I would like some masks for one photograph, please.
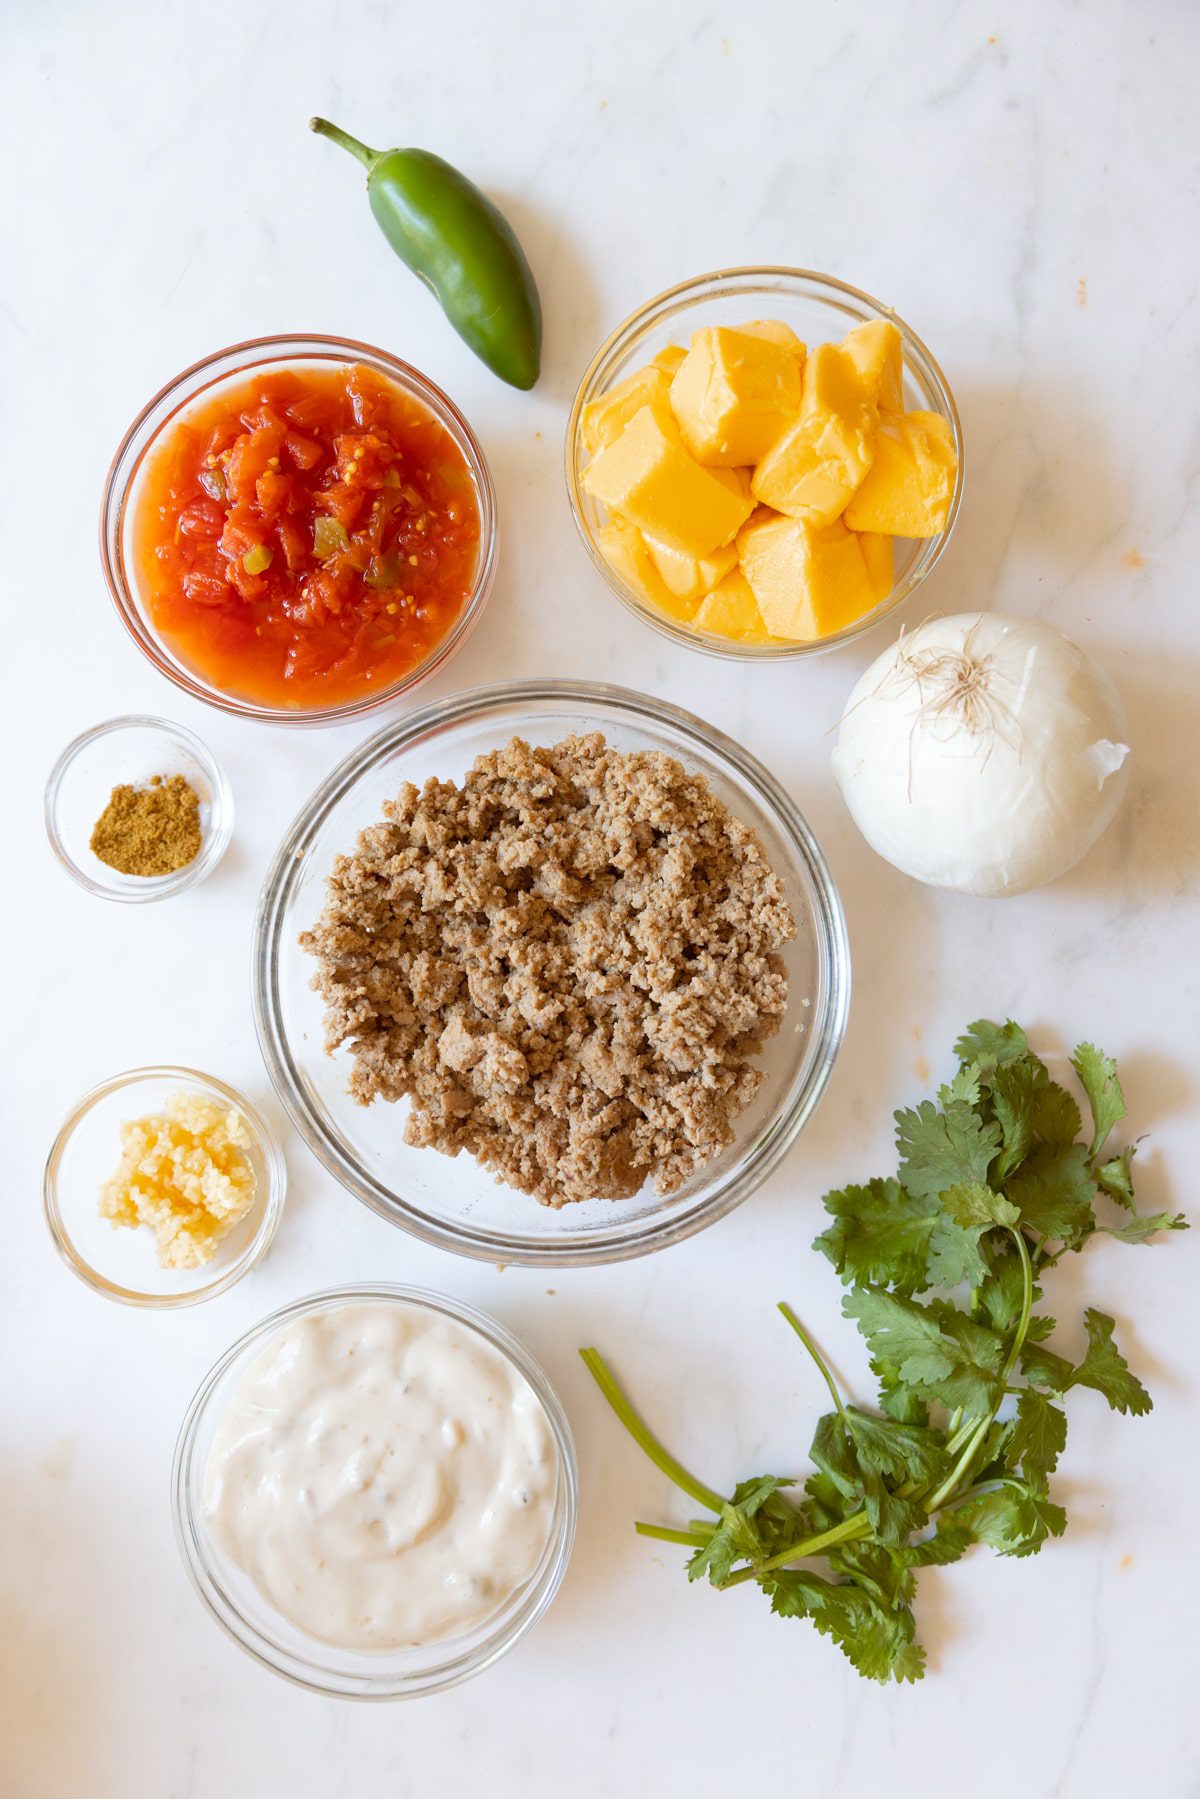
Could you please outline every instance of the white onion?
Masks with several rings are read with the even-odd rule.
[[[849,697],[833,756],[833,775],[863,836],[880,855],[919,881],[982,896],[1011,896],[1053,879],[1074,865],[1113,819],[1126,786],[1128,752],[1124,709],[1111,679],[1072,641],[1048,623],[984,612],[931,620],[901,639],[872,663]]]

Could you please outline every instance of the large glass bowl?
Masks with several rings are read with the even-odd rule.
[[[741,661],[773,662],[824,652],[851,641],[899,608],[928,577],[948,543],[960,509],[964,470],[962,434],[956,406],[944,375],[920,338],[889,306],[831,276],[786,266],[723,270],[691,278],[654,297],[618,326],[599,348],[581,380],[566,429],[565,472],[570,510],[586,551],[612,592],[640,619],[674,641],[709,654]],[[763,318],[776,318],[791,326],[808,347],[839,339],[860,323],[886,319],[901,333],[904,363],[904,406],[939,413],[950,426],[958,459],[957,478],[945,527],[937,537],[923,540],[895,539],[895,576],[892,590],[876,607],[843,630],[813,641],[760,644],[738,642],[698,630],[669,616],[626,584],[605,558],[595,536],[609,515],[586,491],[582,482],[589,455],[582,434],[583,409],[672,343],[686,345],[693,331],[708,326],[732,326]]]
[[[269,1669],[310,1690],[345,1698],[384,1700],[419,1697],[457,1684],[497,1662],[528,1632],[548,1608],[566,1572],[574,1542],[578,1504],[578,1477],[572,1436],[561,1402],[540,1366],[518,1340],[493,1319],[453,1299],[418,1289],[380,1283],[323,1291],[298,1300],[268,1316],[235,1342],[212,1368],[192,1400],[178,1437],[172,1473],[172,1504],[176,1538],[191,1583],[214,1619],[244,1650]],[[394,1302],[415,1306],[446,1316],[482,1336],[528,1383],[545,1412],[556,1453],[558,1480],[548,1535],[537,1569],[497,1612],[467,1634],[426,1645],[378,1651],[344,1649],[315,1639],[281,1615],[211,1536],[204,1511],[205,1468],[215,1432],[241,1378],[271,1336],[298,1317],[347,1305]]]
[[[379,1214],[438,1247],[495,1262],[558,1265],[619,1261],[677,1242],[731,1211],[767,1177],[791,1147],[824,1091],[844,1030],[849,994],[848,950],[840,902],[821,851],[798,808],[771,775],[738,745],[681,709],[634,692],[596,684],[559,681],[488,686],[424,708],[378,734],[346,759],[319,788],[286,834],[264,885],[254,932],[254,1007],[260,1042],[271,1078],[297,1129],[330,1173]],[[465,1154],[455,1159],[403,1143],[404,1106],[377,1103],[364,1109],[348,1096],[349,1054],[324,1052],[322,1003],[309,987],[315,964],[296,939],[319,918],[332,865],[406,779],[419,786],[432,777],[461,780],[477,756],[521,737],[536,746],[597,729],[620,751],[665,751],[705,777],[730,810],[756,832],[793,908],[799,935],[786,951],[790,992],[783,1024],[758,1061],[767,1076],[752,1106],[737,1121],[735,1142],[671,1197],[661,1198],[648,1186],[627,1201],[594,1200],[552,1210],[496,1180]]]
[[[449,398],[417,369],[384,351],[354,340],[318,335],[282,335],[251,340],[216,352],[188,368],[148,401],[121,440],[108,474],[101,505],[100,544],[103,572],[121,620],[139,648],[162,674],[189,694],[230,714],[267,722],[297,725],[333,724],[375,709],[415,686],[444,664],[469,637],[487,600],[495,574],[497,551],[496,498],[483,451],[466,420]],[[166,429],[221,387],[240,383],[255,371],[309,366],[334,367],[365,364],[413,398],[438,420],[463,454],[472,482],[481,526],[473,587],[449,631],[411,671],[383,688],[334,705],[291,709],[260,703],[216,688],[200,671],[184,663],[154,625],[139,588],[132,546],[133,525],[148,458]]]

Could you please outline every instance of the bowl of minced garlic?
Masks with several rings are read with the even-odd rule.
[[[282,1154],[269,1124],[243,1096],[214,1077],[183,1068],[157,1067],[116,1076],[84,1097],[64,1122],[48,1158],[43,1186],[47,1221],[61,1255],[81,1278],[108,1297],[143,1305],[189,1304],[225,1289],[263,1255],[275,1231],[287,1184]]]
[[[233,811],[229,787],[206,745],[182,726],[151,717],[131,716],[107,721],[78,736],[61,755],[46,786],[45,806],[46,829],[56,856],[72,878],[91,893],[114,900],[137,903],[167,897],[195,885],[216,866],[231,836]]]

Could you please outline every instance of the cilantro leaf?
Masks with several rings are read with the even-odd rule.
[[[893,1546],[887,1546],[867,1541],[849,1541],[835,1546],[828,1552],[827,1559],[831,1569],[847,1578],[871,1595],[883,1609],[892,1610],[910,1605],[915,1592],[916,1583],[911,1567],[902,1551]]]
[[[927,1265],[929,1239],[939,1214],[936,1199],[910,1196],[895,1179],[875,1180],[824,1194],[823,1204],[835,1220],[813,1245],[825,1254],[845,1282],[861,1282],[889,1286],[907,1295],[924,1289],[928,1284]]]
[[[976,1541],[986,1544],[1001,1554],[1022,1557],[1036,1552],[1048,1536],[1060,1537],[1067,1526],[1064,1509],[1022,1483],[1010,1480],[994,1490],[980,1495],[957,1509],[956,1518],[970,1530]]]
[[[989,1228],[996,1226],[1010,1229],[1018,1223],[1020,1215],[1018,1207],[983,1183],[961,1183],[948,1188],[941,1196],[942,1207],[956,1224],[964,1228],[976,1227]]]
[[[824,1478],[832,1483],[841,1498],[864,1506],[874,1534],[881,1543],[898,1545],[925,1521],[926,1512],[915,1492],[933,1485],[950,1468],[942,1434],[925,1427],[906,1425],[847,1407],[843,1418],[830,1413],[819,1421],[810,1454]],[[891,1490],[887,1481],[914,1489],[910,1492]]]
[[[1093,1308],[1088,1308],[1083,1315],[1090,1345],[1084,1358],[1074,1371],[1070,1384],[1086,1386],[1102,1394],[1113,1409],[1123,1413],[1142,1415],[1152,1410],[1152,1399],[1142,1384],[1129,1368],[1113,1339],[1114,1319]]]
[[[986,1126],[974,1109],[963,1100],[956,1100],[941,1111],[928,1099],[916,1107],[895,1112],[900,1163],[899,1178],[905,1190],[914,1197],[938,1197],[956,1183],[986,1182],[988,1169],[1000,1138],[1000,1126],[990,1122]]]
[[[753,1562],[802,1537],[808,1527],[802,1513],[777,1496],[791,1483],[782,1477],[757,1476],[738,1484],[730,1501],[722,1507],[720,1517],[707,1544],[697,1550],[686,1566],[690,1581],[706,1577],[719,1586],[742,1560]]]
[[[1011,1471],[1020,1466],[1024,1479],[1033,1490],[1043,1495],[1047,1492],[1049,1475],[1054,1472],[1066,1442],[1067,1430],[1067,1415],[1031,1385],[1023,1389],[1018,1398],[1016,1419],[1004,1451],[1005,1464]]]
[[[1179,1230],[1188,1229],[1189,1225],[1183,1214],[1172,1214],[1165,1211],[1151,1214],[1137,1214],[1124,1225],[1098,1225],[1098,1229],[1120,1241],[1132,1243],[1147,1243],[1151,1237],[1164,1230]]]
[[[915,1624],[910,1610],[885,1611],[864,1589],[848,1581],[832,1583],[808,1571],[784,1570],[763,1583],[774,1612],[781,1617],[807,1617],[819,1631],[831,1638],[860,1674],[877,1681],[914,1680],[923,1672],[924,1660],[914,1645]]]
[[[897,1371],[885,1361],[872,1361],[872,1366],[880,1381],[879,1408],[885,1415],[899,1423],[918,1425],[926,1425],[929,1420],[929,1402],[903,1383]]]
[[[1007,1241],[999,1251],[993,1245],[1000,1240],[995,1240],[989,1249],[990,1271],[977,1296],[979,1311],[983,1321],[1002,1334],[1010,1332],[1017,1324],[1023,1310],[1024,1284],[1022,1263],[1011,1242]],[[1032,1290],[1032,1300],[1035,1305],[1042,1297],[1042,1289],[1035,1283]],[[1053,1328],[1053,1321],[1038,1320],[1037,1324]],[[1035,1331],[1035,1321],[1031,1318],[1029,1332]]]
[[[981,1096],[980,1065],[972,1060],[963,1063],[949,1082],[939,1087],[938,1102],[944,1109],[957,1100],[961,1100],[973,1107],[979,1104]]]
[[[1022,1224],[1038,1232],[1042,1236],[1074,1248],[1079,1246],[1095,1227],[1092,1203],[1096,1188],[1088,1168],[1087,1151],[1082,1144],[1062,1145],[1039,1143],[1006,1185],[1007,1196],[1019,1209]]]
[[[1001,1027],[990,1020],[982,1019],[973,1023],[955,1042],[954,1051],[961,1062],[975,1061],[995,1067],[1019,1060],[1028,1055],[1029,1045],[1024,1031],[1011,1020]]]
[[[998,1066],[990,1086],[993,1111],[1001,1129],[1001,1146],[993,1177],[998,1185],[1024,1160],[1034,1142],[1036,1096],[1046,1073],[1041,1065],[1025,1059]]]
[[[983,1326],[976,1325],[953,1307],[935,1310],[863,1285],[843,1298],[843,1314],[855,1320],[875,1359],[894,1369],[902,1381],[924,1398],[939,1399],[950,1409],[960,1408],[970,1415],[985,1415],[996,1397],[998,1372],[1003,1353],[1003,1339]]]
[[[1094,1170],[1096,1180],[1101,1189],[1117,1203],[1131,1211],[1135,1211],[1134,1192],[1131,1169],[1132,1162],[1137,1152],[1137,1143],[1129,1143],[1117,1157],[1111,1159]]]
[[[940,1196],[944,1216],[931,1235],[929,1262],[930,1279],[936,1284],[951,1290],[965,1280],[973,1287],[979,1287],[987,1278],[991,1270],[980,1249],[980,1240],[985,1232],[997,1226],[1011,1227],[1017,1223],[1019,1214],[1016,1208],[981,1183],[955,1183]]]
[[[976,1540],[969,1527],[957,1521],[956,1513],[944,1512],[939,1518],[937,1527],[933,1535],[919,1543],[907,1545],[900,1553],[910,1567],[943,1566],[957,1561]]]
[[[1074,1366],[1068,1359],[1036,1342],[1032,1343],[1027,1339],[1020,1358],[1022,1370],[1027,1380],[1037,1386],[1058,1394],[1065,1394],[1069,1389],[1074,1371]]]
[[[1115,1061],[1091,1044],[1086,1042],[1079,1045],[1071,1059],[1072,1065],[1087,1095],[1094,1125],[1094,1132],[1089,1152],[1091,1158],[1096,1158],[1114,1125],[1126,1116],[1126,1107]]]
[[[805,1513],[811,1520],[815,1529],[824,1531],[845,1521],[857,1507],[857,1496],[847,1499],[833,1478],[817,1470],[805,1479],[804,1488],[806,1495]]]
[[[818,1420],[809,1453],[811,1460],[842,1497],[858,1503],[862,1494],[862,1476],[852,1440],[837,1413],[827,1413]]]
[[[975,1483],[1004,1477],[1008,1471],[1006,1459],[1008,1448],[1016,1428],[1015,1417],[1002,1421],[996,1419],[992,1421],[976,1458],[973,1473]]]
[[[1074,1142],[1081,1128],[1081,1114],[1075,1099],[1065,1088],[1047,1077],[1038,1087],[1034,1097],[1033,1122],[1036,1135],[1046,1142],[1068,1144]]]
[[[864,1487],[864,1506],[875,1537],[882,1545],[899,1546],[915,1531],[923,1527],[928,1517],[927,1510],[918,1498],[890,1490],[881,1479],[869,1478]]]
[[[948,1468],[943,1432],[872,1416],[850,1405],[846,1411],[847,1423],[861,1468],[900,1483],[911,1480],[921,1485],[935,1485]]]

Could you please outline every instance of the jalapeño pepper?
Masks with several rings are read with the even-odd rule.
[[[366,167],[368,195],[373,214],[395,252],[437,297],[449,321],[472,350],[498,377],[523,390],[533,386],[539,375],[542,324],[540,303],[532,272],[510,224],[478,187],[442,158],[421,149],[395,149],[377,153],[322,118],[312,118],[310,127],[350,152]]]

